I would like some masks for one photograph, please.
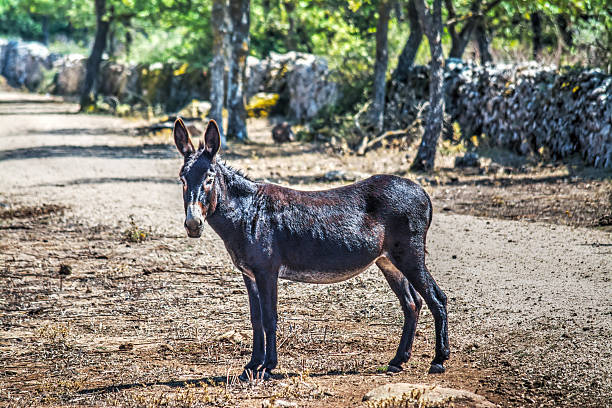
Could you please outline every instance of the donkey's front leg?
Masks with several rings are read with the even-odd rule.
[[[265,272],[259,271],[255,275],[258,290],[262,313],[262,318],[263,328],[266,336],[265,359],[262,367],[264,379],[269,378],[271,370],[277,366],[276,334],[277,324],[277,290],[278,272]]]
[[[246,381],[256,376],[256,372],[263,365],[265,357],[265,341],[262,320],[262,316],[260,299],[258,289],[255,281],[246,275],[243,274],[244,281],[248,292],[251,320],[253,331],[253,346],[251,359],[245,367],[243,373],[239,376],[239,380]]]

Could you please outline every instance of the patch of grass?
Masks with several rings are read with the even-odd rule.
[[[127,242],[136,243],[141,243],[150,238],[151,233],[150,229],[146,229],[139,227],[134,219],[133,215],[130,215],[129,219],[130,221],[130,226],[123,231],[123,237]]]

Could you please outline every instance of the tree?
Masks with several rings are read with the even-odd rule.
[[[474,34],[476,38],[477,43],[480,56],[480,61],[482,65],[492,62],[493,58],[490,52],[490,40],[489,35],[487,29],[485,17],[481,17],[478,21],[475,30]]]
[[[211,15],[211,25],[213,37],[213,57],[210,66],[210,96],[211,108],[209,113],[209,117],[215,120],[219,127],[222,147],[226,145],[226,140],[223,122],[222,110],[223,110],[226,86],[225,75],[225,68],[228,62],[228,57],[227,53],[229,40],[228,11],[227,0],[213,0]]]
[[[231,45],[232,55],[230,60],[228,76],[228,95],[227,99],[228,111],[228,116],[227,137],[245,141],[248,138],[246,126],[245,90],[246,80],[246,60],[248,55],[249,49],[250,7],[250,0],[230,0],[229,14],[232,26],[231,35]]]
[[[451,40],[451,49],[448,57],[461,59],[470,40],[476,30],[479,35],[486,34],[482,31],[486,25],[486,15],[493,9],[503,1],[501,0],[492,0],[483,6],[482,0],[472,0],[469,11],[467,11],[463,17],[457,15],[452,0],[445,0],[445,5],[448,15],[448,19],[446,24]],[[462,26],[461,30],[457,31],[457,26],[462,21]],[[483,41],[482,46],[486,45]]]
[[[441,40],[442,28],[442,9],[441,0],[434,0],[432,8],[427,7],[423,0],[415,0],[415,6],[419,15],[420,22],[428,39],[431,57],[430,66],[429,107],[429,111],[424,134],[415,159],[411,166],[411,170],[422,171],[433,171],[438,138],[442,130],[444,110],[443,87],[443,56]]]
[[[530,18],[531,22],[533,37],[532,44],[533,50],[532,52],[534,60],[538,59],[540,55],[543,46],[542,41],[542,18],[539,12],[536,11],[531,14]]]
[[[420,23],[419,16],[414,4],[415,0],[409,0],[408,5],[408,17],[410,28],[410,35],[400,55],[396,69],[394,72],[393,77],[402,82],[406,80],[411,67],[412,67],[420,45],[422,41],[423,31]]]
[[[383,128],[386,82],[386,74],[388,62],[388,28],[391,6],[390,0],[380,0],[378,7],[379,17],[376,32],[376,57],[374,69],[374,99],[371,112],[372,116],[372,121],[377,132],[381,132]]]
[[[103,54],[107,44],[107,39],[114,12],[114,8],[107,10],[107,0],[95,0],[96,26],[96,31],[95,38],[91,53],[87,61],[85,79],[81,91],[80,107],[82,111],[95,102],[95,84]]]

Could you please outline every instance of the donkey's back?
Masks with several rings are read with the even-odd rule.
[[[351,185],[322,191],[299,191],[271,184],[260,184],[256,204],[258,210],[250,231],[253,242],[265,242],[269,247],[269,253],[279,264],[281,278],[313,283],[328,283],[342,281],[358,274],[382,256],[388,256],[395,246],[399,246],[411,237],[418,236],[423,243],[431,218],[431,203],[427,194],[420,186],[407,179],[388,175],[377,175]]]

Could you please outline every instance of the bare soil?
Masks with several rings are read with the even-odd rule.
[[[427,309],[422,311],[412,359],[400,374],[388,375],[383,372],[399,341],[402,318],[399,303],[376,268],[341,284],[319,285],[279,282],[279,366],[273,381],[244,384],[235,380],[249,357],[251,336],[246,293],[239,272],[233,267],[220,239],[208,227],[200,241],[187,238],[184,232],[181,188],[177,176],[180,160],[167,133],[151,137],[135,137],[133,130],[144,122],[103,116],[76,114],[77,106],[47,97],[15,93],[0,93],[0,325],[0,406],[256,406],[275,398],[311,407],[359,406],[366,391],[389,382],[427,383],[474,391],[501,406],[612,406],[612,295],[611,174],[570,163],[556,165],[508,164],[504,155],[493,152],[487,165],[500,164],[503,168],[493,174],[454,170],[451,155],[441,155],[434,175],[410,174],[408,168],[415,151],[375,150],[362,157],[337,154],[325,146],[297,143],[275,146],[270,137],[271,125],[262,119],[249,123],[252,144],[231,144],[223,158],[252,177],[307,189],[329,188],[343,182],[321,182],[328,170],[342,170],[360,177],[375,173],[393,173],[419,180],[431,194],[436,212],[428,238],[429,269],[447,294],[452,355],[444,375],[426,375],[434,349],[433,319]]]

